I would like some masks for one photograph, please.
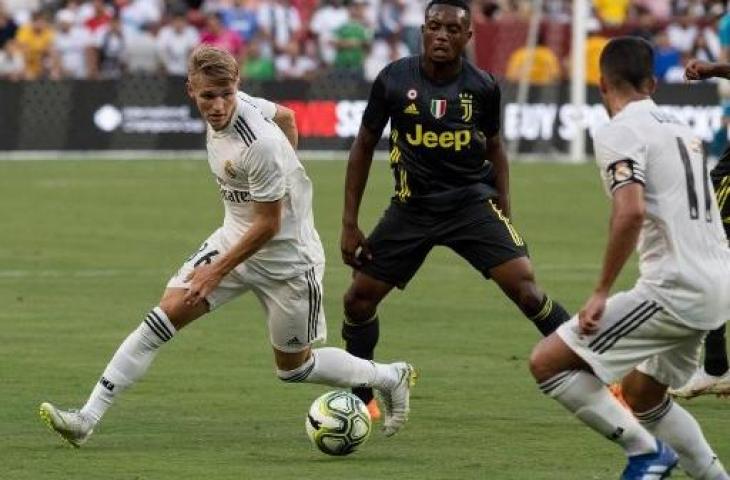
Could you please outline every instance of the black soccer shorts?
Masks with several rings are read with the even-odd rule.
[[[439,245],[448,247],[465,259],[488,279],[490,269],[515,258],[528,256],[527,248],[521,236],[491,200],[471,203],[460,209],[442,213],[435,213],[391,203],[368,239],[372,255],[372,261],[361,257],[362,265],[359,270],[376,279],[396,286],[402,290],[419,269],[431,249]]]

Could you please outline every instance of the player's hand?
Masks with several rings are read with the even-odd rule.
[[[363,257],[370,261],[373,258],[365,236],[358,226],[344,226],[341,235],[341,254],[344,263],[350,266],[358,268],[362,265],[360,258]]]
[[[599,323],[603,315],[605,309],[607,298],[607,294],[602,292],[595,292],[588,300],[580,311],[579,314],[579,325],[581,333],[590,335],[595,333],[599,327]]]
[[[685,78],[688,80],[701,80],[711,78],[714,74],[714,65],[711,63],[699,60],[693,59],[687,63],[685,70]]]
[[[202,264],[194,269],[186,278],[186,282],[189,282],[189,287],[183,299],[185,304],[189,306],[194,306],[198,304],[202,301],[218,286],[224,275],[219,270],[215,264]]]

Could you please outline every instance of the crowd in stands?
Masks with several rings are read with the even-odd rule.
[[[113,79],[126,73],[182,76],[186,75],[186,59],[193,48],[201,43],[216,45],[229,51],[240,61],[243,78],[263,80],[314,77],[330,70],[370,79],[389,61],[417,52],[424,5],[422,0],[380,0],[377,10],[369,0],[245,0],[181,0],[177,1],[151,0],[0,0],[0,78],[13,80],[56,79]]]
[[[186,75],[186,57],[200,43],[214,44],[229,51],[239,60],[243,78],[261,80],[300,78],[310,79],[330,71],[372,80],[383,66],[393,60],[418,52],[425,0],[0,0],[0,79],[20,80],[47,79],[114,79],[126,73],[180,76]],[[655,44],[657,75],[663,81],[680,81],[683,64],[691,57],[717,61],[720,55],[724,24],[730,44],[730,16],[726,16],[725,0],[592,0],[588,47],[588,82],[597,82],[597,57],[610,36],[617,34],[641,35]],[[534,53],[516,47],[503,74],[510,80],[517,80],[527,74],[533,83],[550,84],[566,79],[571,69],[564,52],[541,33]],[[471,0],[474,23],[527,22],[534,13],[532,0]],[[543,0],[543,23],[570,25],[572,0]]]
[[[613,35],[636,35],[644,38],[653,44],[655,49],[655,74],[660,81],[671,83],[684,82],[684,67],[689,59],[696,58],[707,61],[720,61],[722,49],[730,47],[730,17],[725,0],[592,0],[591,15],[587,22],[588,35],[586,47],[587,83],[597,86],[599,75],[598,61],[603,47]],[[533,84],[550,85],[565,79],[569,76],[571,68],[569,54],[562,47],[570,33],[572,0],[544,0],[543,17],[548,24],[565,24],[562,34],[549,39],[544,27],[537,39],[534,51],[530,56],[527,48],[517,48],[509,58],[505,77],[515,82],[527,75]],[[483,20],[495,22],[525,21],[536,12],[530,10],[531,3],[511,0],[479,0],[477,15]]]

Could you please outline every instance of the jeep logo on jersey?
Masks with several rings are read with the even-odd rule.
[[[406,138],[409,144],[416,146],[422,145],[428,148],[435,148],[439,147],[447,149],[453,149],[458,152],[464,147],[469,145],[472,138],[471,131],[466,129],[451,131],[445,131],[438,133],[428,130],[424,131],[422,124],[416,124],[414,134],[407,133]]]
[[[447,103],[446,99],[431,99],[430,110],[435,119],[439,119],[443,117],[446,113],[447,107]]]

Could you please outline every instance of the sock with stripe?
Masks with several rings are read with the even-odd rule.
[[[282,380],[288,382],[297,382],[321,384],[340,388],[355,387],[387,388],[395,384],[399,379],[397,371],[390,366],[359,358],[341,349],[332,347],[312,349],[312,354],[306,362],[296,369],[291,371],[277,370],[277,376]]]
[[[573,370],[562,372],[539,384],[541,391],[556,400],[585,424],[600,434],[622,446],[628,456],[632,456],[656,452],[656,440],[638,421],[631,412],[623,407],[596,376],[584,371]]]
[[[176,330],[162,309],[158,306],[152,309],[146,316],[145,320],[121,344],[104,371],[101,378],[95,387],[86,403],[82,408],[80,412],[96,424],[112,404],[116,396],[125,390],[143,376],[153,361],[160,347],[175,335]]]
[[[353,355],[362,359],[371,360],[374,358],[374,350],[379,338],[379,319],[376,313],[364,323],[356,323],[345,317],[342,328],[342,338],[345,340],[346,350]],[[374,395],[371,388],[356,387],[352,389],[353,393],[359,397],[366,404],[370,402]]]
[[[535,315],[530,315],[529,318],[535,325],[543,336],[548,336],[554,331],[563,323],[567,321],[571,318],[567,311],[559,303],[554,301],[546,294]]]
[[[679,465],[688,473],[691,478],[713,480],[719,480],[728,479],[727,474],[706,440],[697,421],[683,408],[672,401],[671,397],[667,396],[661,404],[653,409],[642,413],[635,413],[636,417],[646,429],[673,448],[679,457]]]
[[[724,324],[719,328],[709,332],[705,341],[705,353],[704,366],[705,370],[709,375],[718,376],[724,375],[729,370],[725,335],[726,327]]]

